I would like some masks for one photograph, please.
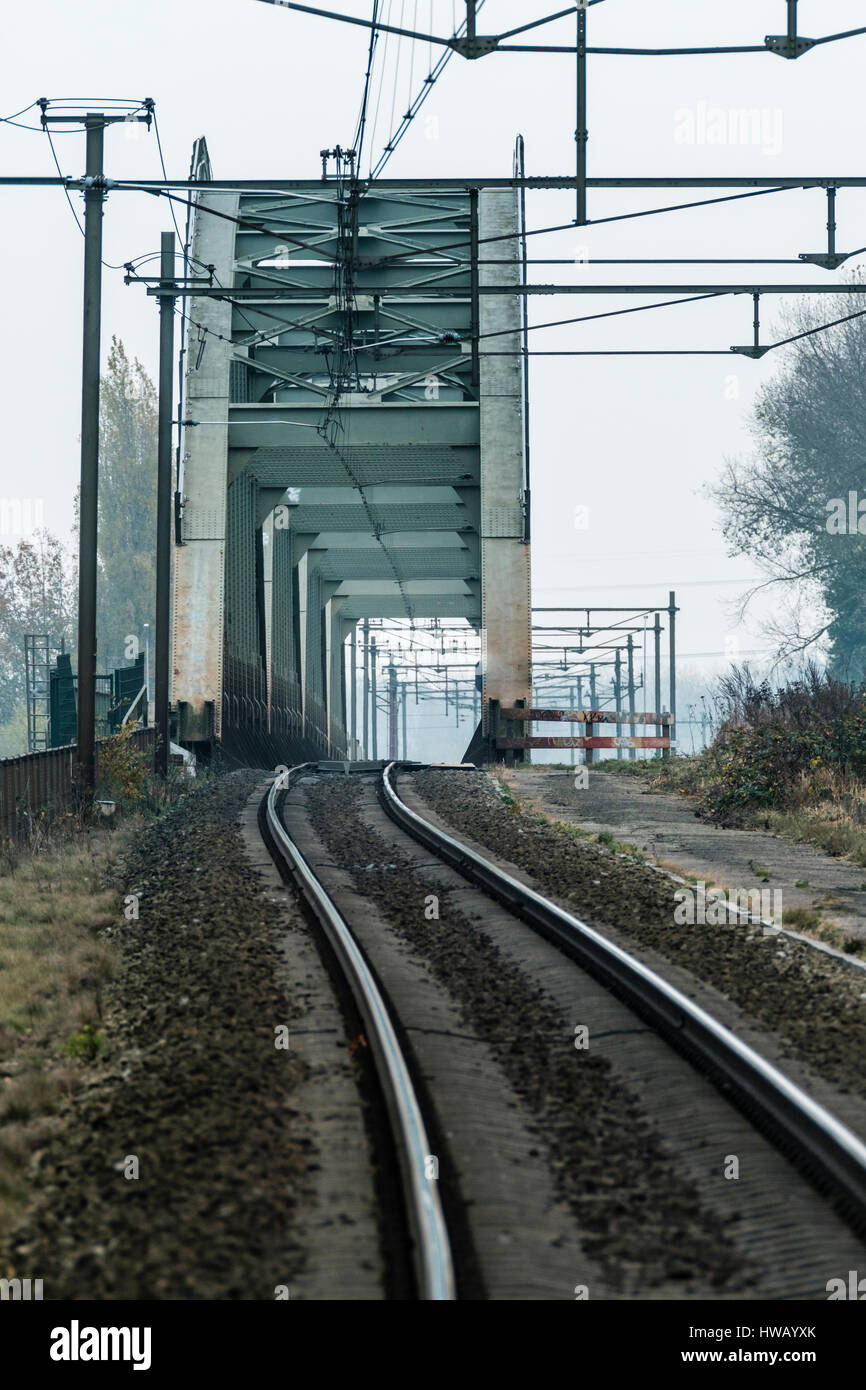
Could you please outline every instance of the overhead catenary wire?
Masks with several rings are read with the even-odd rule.
[[[169,207],[179,246],[181,246],[185,267],[188,267],[190,263],[187,252],[186,239],[181,233],[174,209],[173,202],[170,202]],[[161,169],[164,178],[168,177],[162,147],[156,111],[154,107],[153,118],[154,130]]]
[[[374,180],[379,176],[403,139],[415,118],[428,99],[445,68],[454,55],[454,50],[449,48],[440,56],[434,65],[432,58],[432,45],[428,45],[428,74],[423,80],[420,91],[416,97],[410,100],[407,110],[396,130],[392,130],[376,165],[371,167],[369,177]],[[466,19],[458,26],[456,20],[455,6],[452,4],[452,37],[462,37],[466,30]],[[478,0],[476,7],[476,15],[483,8],[485,0]],[[431,1],[431,29],[432,27],[432,0]]]
[[[27,106],[15,112],[8,116],[0,117],[0,123],[6,124],[30,131],[41,132],[42,126],[30,126],[18,121],[17,118],[31,110],[38,104],[35,100]]]
[[[373,0],[373,26],[371,30],[366,71],[360,111],[353,144],[356,152],[356,167],[360,169],[362,159],[372,72],[374,64],[378,33],[376,26],[376,21],[378,14],[379,0]]]
[[[85,235],[84,228],[78,215],[74,208],[68,188],[65,188],[64,191],[67,203],[81,235]],[[51,131],[47,125],[43,128],[47,137],[52,156],[60,176],[63,177],[61,168],[53,142]]]
[[[614,311],[614,314],[609,315],[587,316],[588,318],[613,316],[616,314],[625,314],[633,312],[638,312],[648,310],[657,307],[667,307],[667,305],[646,305],[640,306],[634,310],[628,310]],[[860,314],[852,314],[843,319],[835,320],[833,324],[830,324],[810,330],[806,333],[799,335],[795,337],[807,336],[811,333],[816,333],[840,323],[847,321],[847,318],[855,318],[860,316]],[[651,215],[656,212],[672,211],[677,210],[687,206],[704,206],[705,202],[693,204],[681,205],[676,209],[653,209],[649,210],[648,214],[627,214],[628,217],[634,216]],[[158,132],[157,130],[157,141],[159,149],[163,175],[165,178],[166,174],[164,159],[162,157],[162,150]],[[171,215],[177,229],[177,220],[175,216],[173,207],[170,203]],[[565,320],[561,321],[562,325],[571,322],[581,322],[580,318],[573,320]],[[533,325],[533,327],[551,327],[560,326],[557,324],[541,325]],[[756,194],[745,194],[741,195],[735,195],[740,197],[753,196],[759,196]],[[760,192],[773,192],[782,190],[771,189],[769,190],[760,190]],[[706,202],[725,201],[729,201],[726,199],[722,199],[714,200],[706,200]],[[706,298],[715,297],[715,295],[698,296],[697,298]],[[796,341],[794,337],[783,341],[788,342]],[[617,220],[619,219],[598,219],[598,221]],[[243,312],[237,304],[238,312]],[[68,189],[66,192],[67,199],[69,199]],[[180,238],[182,246],[184,239]],[[676,302],[690,302],[684,300]],[[401,19],[402,17],[402,6],[401,8]],[[781,343],[774,346],[781,346]],[[59,165],[58,166],[58,172],[60,172]],[[572,224],[568,224],[570,229]],[[495,336],[493,335],[483,335],[486,336]],[[143,263],[143,257],[140,263]],[[251,329],[254,326],[250,324]],[[416,13],[417,11],[417,3],[416,5]],[[374,15],[375,13],[375,5],[374,7]],[[491,238],[493,241],[495,238]],[[53,145],[52,150],[53,153]],[[56,154],[55,161],[56,162]]]
[[[639,212],[620,214],[605,218],[587,220],[584,226],[588,227],[618,221],[632,220],[641,217],[686,210],[777,193],[807,190],[807,185],[803,184],[793,188],[781,185],[680,204],[648,209]],[[573,221],[536,228],[527,229],[526,236],[549,235],[568,231],[573,234],[576,229]],[[376,266],[388,266],[400,263],[417,256],[420,248],[407,251],[369,262]],[[470,248],[473,243],[468,239],[455,242],[445,243],[426,252],[432,259],[449,250]],[[480,246],[513,239],[513,233],[504,233],[479,238],[475,244]]]
[[[349,333],[340,335],[335,342],[336,364],[333,357],[323,353],[329,377],[331,394],[325,411],[317,427],[317,431],[328,447],[336,454],[359,497],[365,513],[372,537],[383,553],[400,593],[410,625],[414,626],[414,612],[394,557],[382,537],[382,528],[377,522],[366,492],[350,462],[337,443],[338,436],[344,429],[341,417],[340,402],[348,372],[357,378],[357,362],[352,339],[352,307],[354,299],[354,283],[351,257],[346,254],[346,247],[352,243],[357,226],[357,203],[351,193],[338,212],[338,253],[335,259],[333,288],[336,305],[345,305]],[[338,157],[338,172],[343,172],[343,161]]]
[[[54,147],[52,133],[47,123],[44,127],[36,128],[46,134],[53,159],[61,178],[64,178],[56,151]],[[73,205],[68,188],[64,188],[66,199],[81,236],[85,236],[85,230]],[[101,263],[105,269],[120,270],[126,268],[122,265],[110,263],[102,259]]]
[[[740,193],[589,220],[585,225],[591,226],[698,208],[776,193],[808,190],[816,185],[805,182],[793,185],[781,184]],[[460,240],[432,248],[416,247],[408,251],[381,258],[359,259],[359,268],[386,267],[399,264],[417,257],[421,252],[434,261],[449,250],[470,248],[470,240]],[[203,214],[223,218],[248,229],[268,234],[306,250],[318,249],[279,229],[266,227],[259,219],[243,218],[197,203],[197,210]],[[641,258],[621,262],[639,264],[771,264],[802,263],[794,258],[759,258],[665,259]],[[192,206],[192,201],[168,190],[185,184],[180,181],[166,179],[162,185],[151,181],[111,181],[111,190],[138,191],[154,196],[164,196],[188,206]],[[575,231],[575,223],[569,222],[527,229],[526,237]],[[316,197],[285,190],[258,189],[258,194],[284,198],[293,196],[302,199]],[[478,245],[511,240],[513,234],[506,233],[479,238]],[[0,176],[0,185],[37,182],[48,184],[51,180],[31,180]],[[65,188],[77,186],[78,181],[61,175],[58,181]],[[358,190],[358,197],[372,196],[376,189],[369,185]],[[220,185],[218,191],[231,192],[231,185]],[[333,204],[334,199],[322,197],[314,200]],[[443,264],[451,266],[455,258],[443,259]],[[866,251],[864,247],[848,255],[858,255]],[[620,262],[607,260],[598,263],[615,264]],[[580,263],[580,257],[570,259]]]
[[[708,202],[727,201],[729,199],[714,199],[710,200],[703,200],[702,202],[693,204],[680,204],[673,208],[653,209],[647,210],[643,213],[633,214],[625,214],[626,217],[648,215],[652,215],[659,212],[681,210],[685,207],[690,206],[705,206]],[[844,319],[834,320],[832,323],[814,328],[801,335],[795,335],[794,338],[783,340],[779,343],[771,346],[781,346],[788,342],[795,341],[797,337],[806,336],[823,331],[828,328],[835,326],[839,323],[846,321],[849,318],[855,318],[861,316],[858,314],[852,314]],[[668,307],[667,304],[655,306],[639,306],[634,310],[612,311],[610,315],[603,315],[612,317],[633,312],[637,312],[644,311],[651,308],[658,307]],[[163,174],[166,178],[166,173],[164,160],[162,156],[162,148],[158,130],[157,128],[156,134]],[[775,189],[765,189],[747,194],[733,195],[735,197],[757,196],[761,193],[765,192],[782,191]],[[558,326],[567,324],[570,320],[564,320],[557,323],[553,323],[549,325],[533,325],[533,327]],[[62,174],[52,144],[52,154],[54,154],[55,162],[58,168],[58,173]],[[371,31],[371,49],[375,40],[375,27]],[[171,210],[173,221],[177,230],[177,220],[172,206]],[[401,23],[402,25],[403,11],[404,7],[401,3]],[[620,220],[618,219],[596,219],[600,222],[610,220]],[[251,329],[255,332],[251,323],[247,320]],[[239,306],[235,306],[238,308],[238,312],[243,313]],[[376,12],[376,5],[374,5],[374,19]],[[67,200],[69,198],[68,189],[66,191]],[[578,322],[582,320],[576,319],[572,322]],[[586,318],[596,317],[597,316],[586,316]],[[184,240],[180,238],[182,245]],[[396,88],[396,78],[395,80],[395,90]],[[25,113],[28,108],[24,108]],[[23,113],[13,113],[15,114],[24,114]],[[369,65],[368,67],[368,75],[369,73]],[[73,215],[75,215],[73,207]],[[111,267],[114,268],[121,268],[119,267]],[[601,314],[598,317],[603,317]]]
[[[664,308],[700,302],[721,297],[716,290],[706,294],[689,296],[657,302],[656,304],[632,306],[626,309],[607,311],[594,314],[536,324],[527,324],[525,331],[533,331],[622,316]],[[476,335],[475,341],[481,342],[488,339],[506,336],[513,336],[515,330],[511,328],[506,330],[498,330]]]
[[[694,348],[549,349],[518,349],[498,351],[481,350],[481,357],[513,357],[518,356],[545,357],[692,356],[730,356],[736,352],[733,348]],[[656,309],[726,297],[724,291],[715,290],[708,293],[646,305],[528,326],[528,329],[557,327],[629,315]],[[763,356],[804,337],[813,336],[866,314],[865,309],[839,318],[774,343],[763,345]],[[294,321],[278,320],[278,327],[265,333],[258,330],[247,320],[255,338],[270,339],[283,328],[306,327]],[[225,335],[218,333],[188,316],[190,323],[204,333],[225,341]],[[478,340],[514,334],[514,329],[510,329],[478,335]],[[232,304],[231,290],[226,288],[226,301]],[[843,283],[838,288],[839,295],[844,295],[846,287]],[[808,293],[808,287],[804,287],[803,293]]]
[[[390,34],[386,31],[382,47],[381,70],[377,86],[377,95],[371,134],[371,146],[375,141],[379,118],[379,114],[383,89],[384,85],[381,74],[384,70],[386,63]],[[388,7],[386,18],[390,18],[391,0],[388,0]],[[360,169],[360,165],[356,166]]]
[[[531,351],[529,355],[542,356],[608,356],[631,355],[726,355],[724,350],[646,350],[620,349],[619,350],[593,351],[564,350],[557,352]],[[859,310],[769,344],[762,345],[762,356],[806,338],[814,336],[851,321],[866,316],[866,310]],[[844,294],[846,286],[839,286],[840,296]],[[734,348],[728,348],[727,353],[735,352]],[[704,298],[716,297],[712,295],[699,297]],[[517,355],[516,352],[501,355]],[[482,355],[500,355],[494,354],[482,353]],[[678,302],[696,302],[692,300]],[[644,306],[649,308],[662,306]],[[607,315],[589,317],[607,317]]]
[[[402,44],[402,37],[398,37],[395,56],[394,67],[394,74],[392,94],[390,124],[393,127],[399,76]],[[405,6],[405,0],[400,0],[401,7],[400,10],[401,24]]]
[[[53,98],[47,103],[55,110],[86,109],[92,106],[97,106],[106,110],[130,108],[130,115],[144,108],[144,103],[137,99],[109,99],[92,97],[93,98]],[[32,126],[18,121],[17,117],[41,105],[41,99],[37,99],[25,107],[7,117],[0,117],[0,124],[6,124],[35,133],[41,133],[45,129],[44,125]],[[76,135],[80,133],[74,129],[58,130],[54,134],[65,135]]]
[[[726,348],[640,349],[625,348],[613,349],[529,349],[527,355],[532,357],[607,356],[731,356],[735,349]],[[534,327],[547,328],[625,315],[679,304],[700,302],[720,295],[716,293],[654,305],[641,306],[538,325],[529,325],[530,329]],[[763,355],[805,337],[813,336],[866,314],[863,309],[771,344],[763,345]],[[191,325],[201,332],[222,341],[233,341],[189,316],[185,315]],[[523,349],[499,351],[481,351],[481,357],[511,357],[524,355]],[[226,290],[226,301],[231,303],[231,290]],[[264,335],[256,335],[271,338],[279,328]],[[292,323],[283,323],[283,327],[293,327]],[[500,336],[498,333],[483,336]],[[845,293],[842,285],[840,293]]]

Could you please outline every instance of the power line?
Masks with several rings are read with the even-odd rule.
[[[85,235],[84,228],[73,205],[68,189],[64,187],[64,191],[68,205],[81,235]],[[60,176],[63,177],[62,172],[54,146],[50,129],[46,124],[44,130],[47,137],[52,156]]]
[[[611,311],[539,324],[528,324],[525,331],[558,327],[643,312],[690,303],[694,303],[721,296],[716,291],[705,294],[689,296],[684,298],[662,301],[655,304],[635,306],[623,310]],[[515,329],[507,329],[477,335],[475,342],[497,337],[513,335]]]
[[[418,96],[410,102],[398,128],[389,135],[386,145],[375,166],[370,168],[370,179],[376,179],[380,174],[403,139],[415,118],[428,99],[435,84],[454,55],[454,50],[450,49],[441,55],[435,65],[431,64],[428,74],[423,80]],[[453,32],[453,37],[463,37],[466,31],[465,19]],[[480,0],[476,7],[476,14],[480,12],[486,0]],[[455,18],[452,6],[452,25]]]
[[[64,178],[53,142],[52,133],[47,122],[43,127],[31,129],[42,131],[46,134],[53,159],[60,177]],[[79,231],[84,238],[85,230],[73,205],[68,188],[64,187],[65,196],[69,207]],[[125,265],[118,265],[109,263],[102,258],[101,263],[105,269],[116,270],[124,269]],[[60,133],[78,134],[77,130]]]
[[[807,188],[806,184],[792,186],[779,184],[768,188],[753,189],[748,192],[646,210],[642,212],[623,214],[601,219],[592,219],[583,225],[590,226],[677,211],[681,211],[781,192],[800,191]],[[548,235],[566,231],[573,234],[576,229],[574,221],[526,230],[525,236]],[[383,267],[398,264],[419,254],[417,248],[377,260],[370,260],[369,265]],[[473,243],[469,240],[460,240],[433,248],[428,254],[435,257],[448,250],[469,248]],[[478,246],[513,239],[513,233],[505,233],[480,238],[476,241]],[[361,260],[360,264],[366,266],[367,262]]]
[[[175,213],[172,200],[169,205],[174,227],[182,253],[185,267],[189,266],[189,260],[187,255],[186,238],[181,233]],[[160,164],[163,178],[167,178],[167,172],[164,159],[155,107],[154,109],[154,128]]]
[[[371,77],[378,35],[376,27],[376,21],[378,14],[379,0],[373,0],[372,24],[362,99],[354,143],[356,153],[358,170],[360,169],[362,156],[367,116],[367,108],[370,90]]]

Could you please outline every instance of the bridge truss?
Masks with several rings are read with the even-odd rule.
[[[340,757],[347,750],[346,638],[364,618],[399,618],[411,628],[425,618],[461,618],[482,635],[483,706],[493,699],[504,705],[530,697],[531,644],[521,299],[508,288],[520,284],[520,204],[517,190],[371,190],[343,176],[281,193],[265,184],[230,193],[204,191],[196,197],[188,247],[189,281],[208,267],[208,290],[189,289],[185,401],[178,484],[173,633],[173,694],[181,741],[255,745],[277,754],[288,738]],[[502,261],[479,265],[478,242],[501,237]],[[496,334],[502,356],[479,353],[484,334]],[[205,180],[210,174],[203,143],[193,163]]]

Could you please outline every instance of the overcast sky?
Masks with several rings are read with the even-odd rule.
[[[771,353],[761,363],[738,357],[537,358],[532,367],[533,553],[536,604],[662,602],[674,586],[681,604],[680,637],[683,654],[722,651],[733,636],[744,650],[768,647],[756,621],[738,629],[731,607],[754,572],[746,560],[727,557],[714,505],[700,494],[729,457],[748,451],[747,419],[755,389],[779,367]],[[316,177],[321,147],[353,140],[369,37],[366,31],[247,0],[44,0],[7,18],[0,115],[9,115],[40,96],[89,99],[154,97],[169,176],[186,178],[192,141],[204,133],[217,177]],[[791,63],[769,54],[663,58],[598,56],[590,60],[589,165],[591,175],[841,175],[862,172],[865,37],[822,47]],[[79,465],[81,236],[60,190],[4,189],[5,275],[2,381],[4,404],[3,496],[41,500],[45,525],[68,535]],[[390,176],[510,174],[515,134],[525,134],[528,173],[571,173],[574,166],[574,61],[566,55],[495,54],[473,63],[455,56],[387,169]],[[827,208],[821,191],[788,193],[531,239],[534,256],[589,256],[584,265],[537,267],[533,278],[593,283],[832,282],[826,271],[795,266],[597,266],[602,257],[786,257],[823,248]],[[786,29],[784,0],[605,0],[589,13],[591,45],[750,44]],[[738,298],[532,334],[535,348],[724,348],[751,340],[751,300]],[[170,226],[167,204],[143,194],[114,193],[105,204],[105,261],[116,265],[158,247],[159,233]],[[122,271],[105,271],[103,349],[116,333],[153,375],[157,351],[157,311],[140,286],[124,287]],[[430,67],[430,48],[393,40],[373,88],[377,153]],[[106,167],[110,178],[158,177],[156,139],[115,127],[106,132]],[[49,174],[54,167],[44,134],[2,126],[3,173]],[[815,36],[864,23],[863,0],[801,0],[800,31]],[[599,218],[703,195],[591,191],[589,216]],[[478,30],[499,31],[558,8],[552,1],[486,0]],[[637,300],[564,297],[533,300],[532,322],[624,307]],[[838,197],[838,245],[845,250],[866,243],[866,196],[846,190]],[[572,194],[537,192],[528,198],[531,227],[564,222],[574,215]],[[383,0],[381,15],[429,29],[431,0]],[[720,111],[760,110],[753,135],[718,143]],[[58,134],[55,143],[64,173],[83,172],[84,137]],[[453,0],[432,0],[434,31],[451,32]],[[572,18],[536,32],[539,41],[571,42]],[[332,1],[331,9],[368,18],[372,0]],[[780,300],[764,300],[765,333],[771,338]]]

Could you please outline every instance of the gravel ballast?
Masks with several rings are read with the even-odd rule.
[[[862,1059],[866,1052],[866,981],[862,973],[786,935],[765,935],[761,926],[740,923],[683,925],[674,922],[675,892],[682,886],[660,873],[605,846],[528,815],[506,802],[492,778],[482,772],[426,770],[413,774],[415,790],[443,820],[531,876],[538,889],[596,928],[616,927],[635,942],[654,951],[720,991],[787,1044],[820,1075],[844,1092],[862,1091]]]
[[[636,1098],[618,1082],[604,1058],[584,1053],[579,1067],[569,1043],[570,1026],[546,991],[503,956],[479,920],[466,918],[436,878],[425,876],[424,868],[365,824],[365,805],[373,790],[353,779],[335,778],[303,785],[311,822],[335,861],[350,874],[359,893],[371,898],[392,929],[421,958],[458,1006],[466,1033],[486,1043],[526,1110],[539,1151],[545,1153],[556,1189],[575,1214],[586,1254],[599,1265],[610,1288],[638,1287],[647,1290],[678,1285],[686,1296],[717,1296],[733,1286],[741,1293],[749,1284],[749,1274],[727,1234],[724,1222],[706,1210],[659,1145]],[[439,918],[432,924],[424,916],[424,904],[431,894],[439,899]]]
[[[124,891],[139,898],[139,918],[109,927],[123,963],[106,999],[103,1032],[107,1050],[90,1083],[69,1108],[60,1134],[34,1161],[35,1206],[1,1261],[23,1277],[43,1278],[45,1299],[275,1299],[277,1286],[289,1286],[304,1257],[291,1235],[292,1216],[306,1194],[308,1158],[302,1134],[293,1132],[293,1095],[305,1066],[293,1052],[275,1049],[275,1025],[288,1023],[289,1006],[279,986],[279,912],[265,901],[243,851],[236,822],[258,775],[242,771],[198,788],[141,833],[124,869]]]

